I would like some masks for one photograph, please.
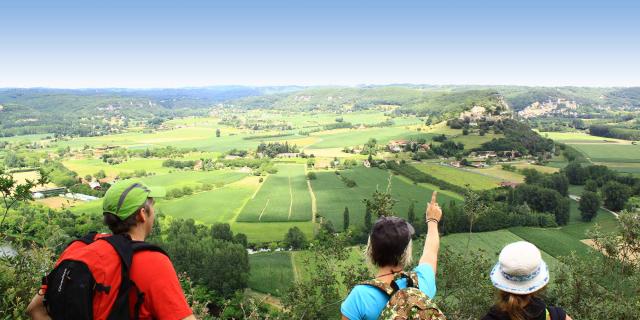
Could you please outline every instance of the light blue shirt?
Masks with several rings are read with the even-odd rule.
[[[376,320],[379,316],[386,305],[389,299],[387,295],[378,289],[368,285],[356,285],[351,291],[341,306],[341,314],[351,320]],[[435,274],[430,264],[422,264],[413,269],[418,277],[418,283],[419,289],[432,299],[435,297],[436,289]],[[407,287],[406,279],[399,279],[396,283],[400,289]]]

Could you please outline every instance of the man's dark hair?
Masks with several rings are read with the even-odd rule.
[[[147,215],[149,215],[150,209],[154,202],[153,198],[148,198],[143,205],[131,215],[127,218],[123,220],[111,213],[104,213],[104,223],[106,224],[113,234],[121,234],[129,232],[137,223],[137,215],[143,207]]]

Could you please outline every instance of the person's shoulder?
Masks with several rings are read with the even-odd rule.
[[[155,269],[156,268],[160,268],[162,269],[169,268],[173,269],[173,265],[169,257],[161,252],[150,250],[144,250],[135,253],[133,257],[134,264],[140,265],[140,264],[144,265],[151,266]]]

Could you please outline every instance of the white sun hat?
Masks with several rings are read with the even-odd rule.
[[[537,247],[529,242],[520,241],[509,244],[503,248],[499,256],[499,260],[491,271],[490,277],[494,286],[500,290],[515,294],[529,294],[537,291],[544,287],[549,281],[549,271],[547,265],[542,259],[541,254]]]

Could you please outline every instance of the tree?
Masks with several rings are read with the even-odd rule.
[[[595,218],[600,207],[601,206],[600,199],[596,193],[589,191],[584,191],[581,196],[579,203],[579,208],[581,215],[583,221],[588,222]]]
[[[217,138],[219,138],[221,134],[221,132],[219,128],[217,128],[215,133]]]
[[[345,206],[345,208],[343,214],[343,230],[348,230],[350,222],[349,211],[348,207]]]
[[[412,200],[409,206],[407,217],[408,217],[408,222],[413,225],[414,225],[416,221],[415,210],[415,202],[413,201]]]
[[[630,198],[629,198],[626,204],[625,205],[625,210],[632,212],[640,210],[640,196],[634,196]]]
[[[97,179],[102,179],[106,178],[106,174],[104,170],[99,170],[98,172],[94,174],[94,177]]]
[[[224,240],[226,241],[230,241],[234,240],[233,233],[230,228],[230,225],[226,223],[216,223],[211,226],[211,237],[214,239]]]
[[[598,186],[597,182],[591,179],[590,179],[586,181],[584,189],[586,191],[597,192],[598,190]]]
[[[0,221],[0,235],[4,235],[3,224],[11,208],[18,203],[28,201],[33,199],[30,189],[38,185],[43,185],[49,182],[49,173],[41,169],[39,172],[39,178],[35,181],[27,179],[24,183],[18,183],[11,174],[5,172],[4,169],[0,168],[0,195],[3,207],[2,218]]]
[[[604,205],[609,209],[614,211],[618,211],[623,209],[625,204],[627,200],[630,196],[631,191],[629,187],[625,185],[615,181],[609,181],[604,185],[602,189],[602,193],[604,198]]]
[[[238,233],[234,235],[233,240],[234,243],[240,244],[244,247],[246,248],[248,245],[248,240],[246,235],[242,233]]]
[[[84,180],[87,182],[91,182],[92,180],[92,176],[88,174],[84,177]]]
[[[469,234],[467,244],[467,250],[468,250],[471,238],[473,228],[473,224],[476,220],[484,215],[488,211],[488,207],[480,197],[480,195],[469,188],[468,187],[465,193],[464,210],[469,222]]]
[[[307,246],[307,241],[306,237],[302,231],[297,227],[292,227],[287,232],[284,239],[284,243],[289,247],[293,249],[303,249]]]
[[[575,162],[571,162],[563,169],[565,174],[569,180],[569,183],[573,185],[580,185],[584,184],[587,178],[587,173],[583,167],[579,163]]]
[[[365,211],[364,220],[365,231],[368,232],[370,232],[373,226],[372,220],[372,216],[370,208],[368,206],[364,206],[366,207]]]

